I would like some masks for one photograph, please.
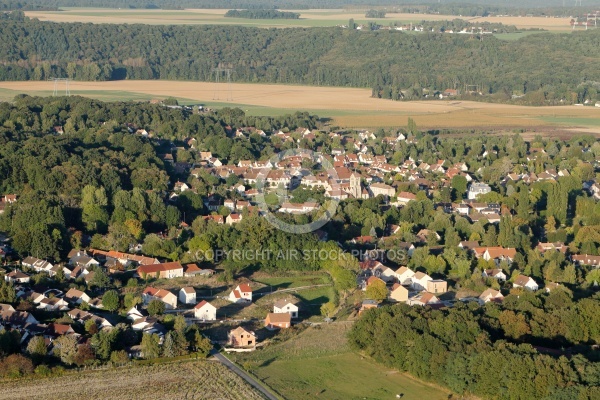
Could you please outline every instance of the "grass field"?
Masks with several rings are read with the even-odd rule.
[[[294,20],[259,20],[231,18],[225,18],[226,9],[153,10],[132,10],[81,8],[66,8],[61,12],[30,11],[26,12],[27,16],[44,20],[59,22],[78,22],[128,24],[137,23],[161,25],[194,25],[215,24],[245,26],[272,27],[323,27],[347,24],[351,17],[359,24],[375,21],[383,25],[396,24],[418,23],[424,20],[451,20],[457,18],[462,18],[475,23],[486,21],[514,25],[521,29],[538,28],[553,31],[570,31],[569,18],[517,17],[483,17],[477,18],[447,15],[388,13],[384,19],[366,19],[364,11],[348,10],[290,10],[300,13],[300,19]]]
[[[193,361],[139,367],[103,370],[91,372],[68,374],[61,377],[23,379],[11,381],[1,381],[0,386],[0,399],[32,399],[36,398],[53,399],[133,399],[148,398],[151,393],[151,398],[170,399],[229,399],[234,400],[263,399],[258,393],[244,381],[224,366],[212,361]]]
[[[335,323],[308,328],[295,337],[281,342],[271,344],[253,353],[236,356],[238,362],[250,368],[254,374],[285,398],[290,400],[311,399],[393,399],[398,394],[403,394],[403,400],[415,400],[426,399],[430,400],[447,399],[449,392],[419,381],[410,376],[388,369],[352,351],[347,345],[346,334],[352,324],[346,323]]]
[[[524,129],[552,134],[553,129],[559,132],[571,131],[578,128],[583,132],[600,134],[600,109],[596,107],[566,106],[534,107],[452,100],[401,102],[371,98],[371,89],[262,84],[231,84],[231,96],[234,101],[224,101],[228,96],[225,86],[219,87],[216,83],[173,81],[131,81],[85,82],[71,82],[71,94],[86,96],[103,100],[147,100],[155,98],[163,99],[170,96],[176,97],[186,104],[199,103],[211,107],[239,107],[251,115],[265,115],[276,116],[299,111],[307,111],[323,118],[330,118],[333,125],[352,128],[405,127],[409,117],[413,118],[419,127],[439,129],[450,128],[507,129]],[[52,94],[53,83],[43,81],[27,81],[23,82],[0,82],[0,100],[10,101],[19,93],[48,96]]]

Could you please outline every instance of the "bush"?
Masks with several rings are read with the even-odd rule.
[[[5,377],[12,378],[16,378],[31,374],[34,370],[33,362],[28,358],[20,354],[13,354],[3,359],[0,363],[0,375]]]
[[[34,371],[36,375],[42,376],[43,377],[47,377],[53,374],[51,368],[46,365],[42,364],[42,365],[37,366]]]

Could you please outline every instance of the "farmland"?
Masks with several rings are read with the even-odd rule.
[[[25,12],[28,17],[57,22],[73,22],[126,24],[138,23],[160,25],[202,25],[211,24],[268,27],[327,27],[347,24],[351,17],[359,24],[375,21],[383,25],[417,23],[424,20],[435,21],[462,18],[474,23],[484,22],[501,23],[509,25],[514,25],[521,29],[537,28],[552,31],[568,31],[570,27],[568,18],[523,17],[511,16],[467,17],[448,15],[396,13],[389,12],[384,19],[371,19],[365,18],[365,13],[357,10],[289,10],[302,14],[299,20],[274,20],[262,19],[254,20],[235,18],[224,18],[226,9],[155,10],[132,10],[110,9],[76,8],[66,8],[65,11],[54,12],[42,11],[35,11]]]
[[[236,356],[238,362],[251,370],[255,375],[285,398],[290,400],[312,398],[342,399],[357,398],[373,399],[378,398],[393,398],[397,394],[403,394],[402,398],[410,400],[427,398],[433,400],[448,398],[448,392],[421,382],[407,375],[383,367],[370,360],[351,351],[346,341],[346,333],[350,328],[350,323],[343,322],[307,328],[295,337],[278,343],[274,343],[253,353]]]
[[[42,392],[47,399],[70,398],[96,398],[127,399],[148,397],[149,389],[154,397],[164,399],[180,399],[184,398],[203,399],[259,399],[263,398],[239,377],[220,364],[210,361],[194,361],[128,368],[69,374],[59,377],[23,379],[14,381],[4,381],[0,386],[0,399],[29,399],[38,397]]]
[[[231,84],[229,88],[225,85],[206,82],[162,81],[127,81],[90,82],[71,82],[71,94],[86,96],[103,100],[132,100],[141,101],[156,98],[176,97],[184,104],[201,104],[211,107],[239,107],[251,115],[281,115],[299,110],[306,111],[331,119],[332,124],[344,127],[382,127],[405,126],[410,116],[420,127],[437,129],[452,128],[512,129],[518,128],[546,133],[576,131],[600,134],[599,120],[600,110],[594,107],[570,106],[535,107],[450,100],[401,102],[372,98],[370,89],[264,84]],[[24,82],[0,82],[0,99],[8,101],[20,93],[44,96],[52,95],[53,86],[51,82],[28,81]],[[229,96],[233,101],[225,101]]]

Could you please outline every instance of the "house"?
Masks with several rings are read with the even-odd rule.
[[[298,318],[298,306],[291,302],[287,300],[279,300],[274,303],[273,309],[273,313],[289,313],[292,319],[293,318]]]
[[[238,223],[242,220],[242,214],[236,213],[230,213],[226,218],[225,223],[228,225],[232,225]]]
[[[85,292],[78,290],[74,288],[71,288],[65,295],[64,297],[68,302],[78,304],[78,305],[84,302],[89,304],[89,303],[91,299]]]
[[[177,298],[174,294],[169,291],[162,289],[158,289],[151,287],[147,287],[142,294],[142,298],[145,304],[149,304],[153,300],[159,300],[166,304],[165,305],[167,309],[176,309],[177,305]]]
[[[584,254],[586,255],[573,255],[572,258],[573,262],[577,264],[578,265],[584,265],[593,266],[597,267],[600,266],[600,256],[596,256],[590,255]]]
[[[196,292],[194,288],[192,287],[184,287],[180,289],[179,294],[179,301],[184,304],[192,304],[196,303]]]
[[[394,197],[396,193],[396,190],[391,186],[381,183],[372,183],[369,187],[369,189],[371,196],[375,197],[379,195],[381,195],[387,198]]]
[[[477,247],[473,248],[473,252],[476,258],[482,258],[487,261],[494,260],[497,265],[502,261],[506,261],[510,263],[513,261],[516,254],[516,248],[491,247]]]
[[[430,276],[422,272],[418,272],[413,276],[412,281],[410,287],[415,290],[420,291],[426,290],[427,286],[427,282],[433,280]]]
[[[364,299],[359,310],[359,315],[366,310],[379,307],[379,303],[377,301],[369,299]]]
[[[561,242],[550,243],[546,243],[540,242],[536,247],[539,252],[543,254],[547,251],[552,251],[550,250],[558,251],[564,253],[568,250],[568,246]]]
[[[479,247],[479,242],[477,241],[461,241],[458,246],[458,247],[466,250],[471,251],[476,248]]]
[[[392,287],[391,294],[390,292],[389,298],[395,301],[400,302],[406,302],[408,299],[408,291],[405,287],[398,283],[395,283]]]
[[[205,300],[203,300],[194,307],[194,314],[195,318],[204,321],[216,321],[216,307],[211,304]]]
[[[95,322],[98,328],[112,328],[113,326],[109,321],[101,317],[80,309],[75,308],[66,313],[72,319],[79,322],[83,324],[87,321],[91,319]]]
[[[37,308],[47,311],[64,311],[69,310],[69,305],[64,299],[56,297],[50,298],[44,297],[38,304]]]
[[[396,275],[395,271],[390,268],[386,266],[381,265],[379,266],[378,266],[373,269],[373,273],[384,281],[387,282],[391,282],[395,280],[397,276]]]
[[[283,329],[291,327],[291,315],[285,311],[284,313],[269,313],[265,319],[265,327],[270,330],[279,328]]]
[[[34,269],[37,272],[44,272],[42,271],[48,272],[54,267],[52,264],[44,260],[33,257],[27,257],[21,261],[21,265]]]
[[[423,306],[430,305],[436,305],[441,303],[441,302],[438,297],[431,293],[427,292],[426,292],[421,295],[421,296],[410,299],[409,304],[412,305],[418,305]]]
[[[406,205],[408,202],[416,200],[416,195],[412,193],[404,191],[403,191],[397,194],[397,203],[400,205]]]
[[[144,317],[148,316],[147,310],[138,309],[136,305],[128,310],[126,314],[128,319],[132,321],[134,321]]]
[[[98,266],[101,264],[92,257],[89,256],[86,252],[82,251],[72,251],[69,255],[69,265],[76,267],[78,266],[82,268],[87,269],[91,268],[94,266]]]
[[[494,289],[490,288],[486,290],[479,296],[478,300],[480,304],[483,304],[491,301],[494,302],[501,302],[504,298],[504,296],[498,291]]]
[[[183,277],[184,273],[183,266],[178,262],[169,262],[167,263],[154,264],[146,265],[140,265],[136,271],[138,276],[144,279],[148,277],[164,278],[168,279],[178,277]]]
[[[539,287],[537,283],[530,277],[522,275],[519,275],[515,280],[513,283],[513,287],[516,288],[523,288],[532,291],[537,291]]]
[[[484,278],[491,277],[489,278],[494,278],[498,280],[503,282],[506,281],[507,277],[504,273],[502,269],[487,269],[483,271],[482,275]]]
[[[447,282],[443,280],[435,279],[437,280],[428,280],[426,283],[426,287],[428,292],[437,294],[440,293],[446,293],[447,291]]]
[[[398,281],[401,285],[410,285],[415,274],[411,269],[406,267],[407,266],[403,266],[397,269],[396,272],[396,277]]]
[[[474,182],[469,185],[468,194],[468,199],[476,199],[478,196],[486,194],[491,192],[491,187],[488,185],[484,183]]]
[[[5,275],[5,279],[7,282],[14,283],[27,283],[30,281],[30,277],[19,270],[15,270]]]
[[[248,303],[252,302],[252,290],[248,284],[244,283],[240,284],[230,292],[228,299],[232,302],[237,303],[244,302]]]
[[[245,347],[250,347],[254,348],[256,345],[256,337],[254,332],[246,330],[241,326],[232,330],[228,334],[228,345],[236,348]]]

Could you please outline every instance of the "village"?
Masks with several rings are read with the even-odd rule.
[[[54,340],[66,334],[85,344],[86,331],[76,332],[70,324],[78,323],[89,331],[111,330],[118,322],[141,334],[158,335],[162,344],[168,331],[162,322],[166,315],[183,315],[187,324],[198,324],[204,328],[226,322],[228,329],[205,329],[209,338],[229,351],[250,351],[274,333],[257,335],[253,330],[259,328],[270,332],[287,329],[302,322],[332,321],[337,312],[323,309],[324,301],[311,309],[297,296],[264,291],[264,286],[241,274],[234,283],[225,286],[215,278],[222,273],[219,265],[205,262],[184,264],[145,255],[141,243],[131,247],[132,253],[90,248],[70,250],[67,262],[53,262],[31,256],[18,260],[11,256],[10,240],[5,237],[0,253],[5,262],[4,279],[14,292],[14,301],[23,306],[2,305],[2,329],[19,331],[23,349],[35,335],[44,337],[51,355]],[[257,207],[258,185],[262,178],[265,193],[299,188],[338,201],[380,198],[384,209],[402,209],[420,201],[437,198],[436,208],[441,215],[460,217],[473,224],[492,227],[511,217],[514,211],[494,200],[494,192],[489,184],[478,181],[483,169],[472,170],[465,162],[452,163],[442,159],[430,163],[410,158],[403,160],[373,153],[373,145],[418,144],[417,136],[402,134],[382,137],[366,130],[351,135],[334,132],[325,134],[298,127],[294,132],[275,131],[269,137],[270,141],[291,145],[311,143],[318,139],[331,142],[331,154],[320,153],[293,155],[277,161],[241,160],[234,164],[226,164],[207,151],[199,150],[196,139],[188,138],[181,147],[174,146],[160,158],[173,167],[180,179],[174,183],[166,201],[173,203],[186,191],[193,191],[198,178],[204,173],[225,180],[233,175],[239,179],[230,189],[230,198],[212,195],[203,200],[208,214],[201,218],[212,224],[235,225],[251,214],[263,215],[265,211]],[[549,291],[564,288],[562,276],[531,277],[512,267],[519,255],[514,247],[483,245],[480,234],[471,234],[470,240],[458,240],[455,246],[477,265],[473,271],[487,288],[478,291],[460,289],[456,277],[448,278],[441,269],[432,272],[428,266],[409,264],[417,249],[426,249],[426,256],[438,261],[447,246],[439,245],[443,232],[425,228],[408,234],[405,226],[390,223],[379,233],[373,227],[368,235],[361,235],[337,244],[360,263],[355,273],[356,285],[350,297],[352,312],[345,318],[357,318],[363,311],[386,304],[403,303],[434,308],[453,307],[456,302],[497,303],[514,290]],[[535,173],[522,164],[517,170],[507,168],[498,185],[554,182],[573,173],[567,168],[559,170],[549,169]],[[533,250],[542,256],[555,251],[566,257],[578,268],[599,268],[600,256],[583,253],[561,241],[538,242]],[[317,201],[294,202],[292,195],[273,208],[274,212],[293,215],[314,215],[324,206]],[[227,129],[236,140],[247,140],[250,135],[267,136],[264,131],[254,128]],[[600,184],[588,179],[581,188],[597,201],[600,197]],[[102,302],[109,286],[117,290],[117,305],[108,307]],[[542,148],[530,148],[527,160],[535,165],[547,152]],[[0,214],[10,205],[18,205],[18,195],[10,194],[1,197]],[[464,193],[451,202],[448,192],[443,200],[443,190],[459,186]],[[182,151],[198,154],[196,163],[176,161]],[[257,288],[263,312],[243,313],[244,309],[257,301]],[[139,343],[127,348],[129,357],[145,357]],[[133,135],[152,137],[146,130],[128,128]],[[327,231],[314,231],[320,241],[328,241]],[[496,151],[485,150],[478,157],[483,159],[495,155]],[[390,261],[385,251],[401,254],[400,259]],[[593,164],[579,163],[576,168],[596,168]],[[180,232],[190,229],[190,225],[181,221]],[[330,162],[330,170],[313,168]],[[62,314],[70,323],[55,322],[61,320]],[[88,330],[91,320],[97,328]],[[33,316],[41,311],[43,320]],[[122,307],[119,299],[125,296]]]

